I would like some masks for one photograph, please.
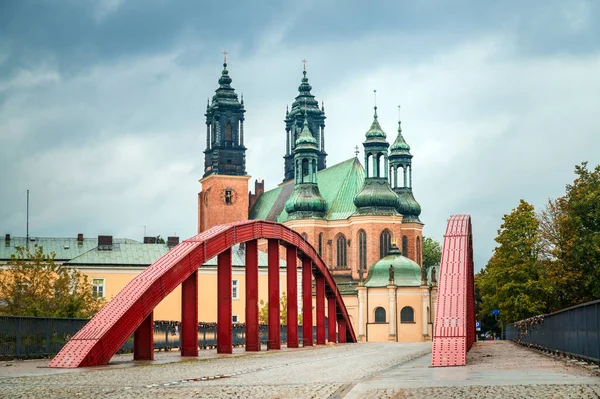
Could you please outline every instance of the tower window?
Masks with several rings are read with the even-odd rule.
[[[232,146],[233,144],[232,126],[231,125],[230,123],[227,123],[225,131],[225,141],[227,146]]]
[[[319,256],[322,256],[322,252],[323,238],[323,233],[319,233],[318,238],[318,252]]]
[[[405,234],[402,238],[402,255],[406,257],[408,257],[408,239],[406,235]]]
[[[391,245],[391,233],[386,229],[384,230],[383,230],[380,236],[380,258],[381,258],[385,257],[388,253],[390,249]]]
[[[359,244],[359,270],[365,270],[367,265],[366,250],[366,244],[367,236],[365,231],[361,229],[358,234]]]
[[[232,203],[232,190],[230,189],[226,189],[225,192],[225,202],[227,205],[231,205]]]
[[[347,264],[347,254],[346,249],[347,241],[344,235],[340,234],[337,239],[336,241],[337,247],[337,267],[340,268],[346,268]]]

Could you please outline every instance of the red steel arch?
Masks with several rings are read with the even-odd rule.
[[[466,353],[473,345],[475,338],[475,316],[474,273],[471,218],[467,215],[454,215],[449,220],[444,238],[437,297],[432,354],[432,366],[449,366],[466,365]]]
[[[296,256],[302,259],[303,318],[304,346],[312,345],[312,277],[314,276],[316,288],[317,344],[325,344],[325,298],[328,303],[329,341],[335,341],[337,328],[339,342],[356,342],[356,338],[343,300],[327,267],[314,248],[299,234],[282,224],[268,221],[244,221],[225,225],[216,226],[179,244],[128,283],[126,287],[85,325],[67,344],[51,362],[50,367],[72,368],[106,364],[129,337],[134,333],[134,359],[153,360],[153,309],[178,286],[182,283],[182,307],[181,346],[182,356],[198,356],[197,340],[198,269],[208,260],[218,255],[218,300],[217,347],[218,353],[231,353],[232,343],[231,317],[231,248],[234,244],[246,242],[246,350],[260,350],[258,323],[258,265],[257,239],[268,239],[269,349],[280,349],[279,329],[279,244],[287,247],[288,329],[288,347],[298,347],[297,318],[297,275]]]

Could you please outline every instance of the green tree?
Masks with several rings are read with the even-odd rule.
[[[90,317],[98,311],[104,303],[103,299],[93,297],[92,288],[85,275],[74,269],[56,264],[54,252],[49,255],[43,253],[43,248],[36,245],[31,253],[30,248],[17,247],[16,254],[12,255],[5,268],[0,270],[0,314],[20,316],[84,318]]]
[[[280,299],[280,324],[287,324],[287,296],[285,292],[282,292]],[[268,303],[262,300],[259,301],[260,306],[259,311],[259,324],[268,324]]]
[[[480,315],[489,315],[493,309],[499,309],[503,320],[505,324],[543,313],[546,309],[547,288],[543,282],[543,270],[538,260],[538,249],[539,224],[533,206],[522,199],[517,208],[513,209],[512,213],[503,217],[503,222],[495,240],[498,244],[484,271],[480,273],[476,281],[481,297]]]
[[[427,268],[434,265],[439,265],[441,260],[442,251],[440,243],[429,237],[423,237],[423,243],[422,247],[423,257],[423,266]]]

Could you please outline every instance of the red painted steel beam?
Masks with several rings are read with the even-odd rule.
[[[182,284],[181,298],[182,302],[181,327],[180,337],[181,343],[181,356],[198,356],[198,272],[194,271]]]
[[[297,265],[296,261],[297,257],[297,250],[295,246],[288,246],[286,254],[286,272],[287,294],[287,348],[298,348],[298,292]]]
[[[217,295],[218,299],[217,304],[217,353],[228,354],[232,353],[232,298],[232,267],[231,248],[229,248],[218,255],[217,270]]]
[[[135,331],[134,336],[134,360],[154,360],[153,331],[154,333],[153,317],[153,312],[151,312],[144,320]]]
[[[317,345],[323,345],[326,343],[325,338],[325,280],[323,276],[319,274],[315,275],[316,293],[316,320],[317,324],[316,341]]]
[[[269,349],[281,349],[281,343],[280,330],[281,325],[280,320],[280,291],[279,287],[280,281],[279,243],[279,240],[273,239],[269,239],[268,242],[268,342]]]
[[[315,249],[296,232],[279,223],[267,221],[242,221],[225,225],[216,226],[193,237],[179,244],[132,280],[66,344],[56,357],[50,363],[50,367],[82,367],[106,364],[160,302],[208,260],[238,243],[256,239],[274,239],[297,247],[301,256],[309,258],[313,264],[313,271],[324,279],[336,300],[339,317],[347,321],[347,339],[351,342],[357,342],[345,305],[328,268]]]
[[[346,321],[342,319],[338,319],[338,339],[339,343],[346,343],[346,331],[347,327],[346,325]]]
[[[312,263],[311,259],[307,257],[302,257],[302,308],[303,336],[304,346],[313,346],[313,332],[312,303]]]
[[[432,357],[432,367],[466,365],[467,352],[473,344],[475,332],[474,295],[474,276],[471,220],[469,215],[454,215],[449,220],[444,238],[438,285],[435,322],[434,327]]]
[[[336,308],[336,304],[335,297],[331,296],[327,296],[328,316],[328,341],[334,343],[337,341],[336,332],[337,323]]]
[[[245,270],[246,280],[246,332],[245,336],[246,344],[246,351],[260,351],[259,309],[258,292],[258,257],[257,240],[251,240],[246,243],[246,251],[245,256],[246,266]]]

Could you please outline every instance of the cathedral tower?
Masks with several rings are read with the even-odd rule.
[[[324,106],[319,107],[318,102],[311,93],[312,88],[308,81],[306,67],[303,72],[303,77],[300,85],[298,89],[299,93],[292,105],[291,110],[286,110],[286,116],[285,120],[286,128],[286,152],[284,158],[285,162],[283,182],[288,181],[294,178],[294,150],[296,141],[302,130],[304,124],[305,114],[308,121],[308,128],[312,137],[316,140],[316,144],[318,153],[317,160],[317,166],[318,170],[325,169],[326,165],[325,138],[324,140],[325,117]]]
[[[244,136],[244,110],[243,96],[240,103],[237,95],[231,85],[232,80],[227,69],[226,59],[224,59],[222,75],[219,80],[219,86],[206,110],[206,141],[204,174],[201,180],[202,190],[198,195],[198,233],[220,224],[248,219],[248,181],[250,177],[246,175]]]

